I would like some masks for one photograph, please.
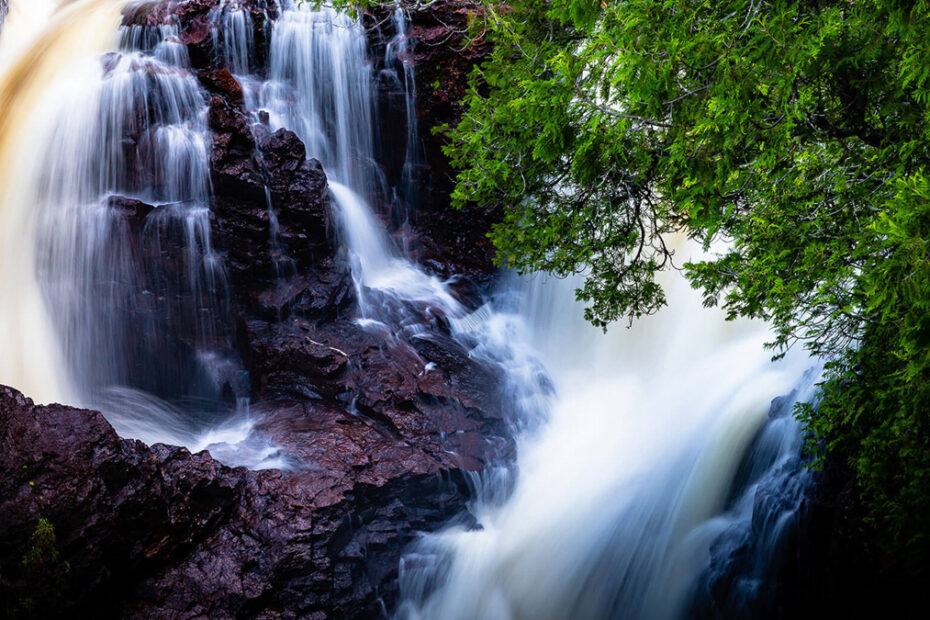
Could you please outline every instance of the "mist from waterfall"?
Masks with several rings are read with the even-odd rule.
[[[486,329],[503,330],[485,354],[503,361],[517,415],[526,420],[514,473],[505,471],[480,480],[473,510],[480,528],[457,527],[424,538],[403,561],[401,583],[406,601],[399,611],[401,618],[671,618],[685,616],[710,567],[711,549],[726,533],[749,526],[756,490],[772,478],[801,471],[799,429],[790,415],[790,403],[810,398],[818,371],[801,351],[775,364],[763,346],[769,335],[764,322],[725,322],[723,312],[705,309],[699,296],[678,273],[667,273],[663,282],[669,293],[669,307],[626,328],[615,326],[606,334],[582,321],[582,306],[572,299],[576,282],[538,276],[510,283],[518,291],[510,313],[485,313]],[[798,506],[803,484],[784,490],[792,504],[770,515],[782,521],[760,554],[763,564],[770,558]],[[533,354],[514,358],[509,352],[522,337],[533,344]],[[684,243],[677,248],[679,261],[697,249]],[[772,399],[789,394],[788,402],[773,410]],[[552,385],[539,377],[541,366]]]

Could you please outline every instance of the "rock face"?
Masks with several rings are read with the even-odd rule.
[[[443,134],[433,132],[436,127],[456,125],[463,112],[462,101],[467,91],[469,74],[490,52],[491,46],[471,24],[481,22],[483,9],[481,3],[473,0],[438,0],[430,3],[404,2],[407,12],[407,60],[415,64],[416,98],[416,113],[419,124],[419,135],[423,148],[413,174],[420,199],[416,210],[410,214],[412,227],[421,235],[418,248],[420,260],[442,273],[449,273],[449,265],[455,266],[453,271],[483,282],[493,272],[492,261],[494,250],[485,234],[501,216],[495,209],[469,205],[460,210],[449,208],[449,197],[455,185],[455,174],[442,150],[449,140]],[[387,177],[400,175],[403,154],[396,151],[396,145],[403,144],[403,136],[391,128],[405,127],[403,94],[397,92],[397,86],[383,80],[380,85],[382,114],[392,117],[394,121],[385,123],[381,139]],[[384,48],[396,35],[396,28],[386,8],[367,15],[372,53],[378,69],[383,69]]]
[[[238,305],[239,349],[252,380],[252,395],[264,417],[263,429],[297,461],[325,470],[333,460],[351,463],[362,471],[372,470],[373,481],[408,470],[431,471],[439,467],[477,469],[501,454],[500,445],[510,446],[509,434],[498,407],[496,378],[469,358],[463,346],[452,339],[432,308],[410,306],[407,311],[420,318],[417,337],[398,338],[388,332],[363,328],[357,323],[356,294],[346,258],[336,241],[324,172],[316,160],[307,160],[303,144],[294,133],[284,129],[271,133],[265,125],[252,123],[243,107],[241,89],[227,70],[209,64],[197,75],[210,94],[209,123],[214,136],[211,159],[215,243],[223,253]],[[314,438],[326,432],[341,438],[342,451],[334,453]],[[267,200],[277,214],[277,237],[274,241]],[[263,22],[256,17],[256,41]]]
[[[211,136],[211,237],[229,280],[227,340],[237,363],[248,372],[248,385],[223,388],[228,402],[248,394],[261,431],[281,449],[293,471],[250,471],[225,467],[206,454],[119,438],[101,414],[58,405],[39,407],[11,388],[0,388],[0,609],[11,616],[246,617],[374,617],[393,607],[399,556],[416,533],[438,529],[452,519],[467,519],[465,472],[512,454],[513,444],[500,404],[498,378],[469,357],[467,347],[450,336],[447,320],[427,305],[408,305],[405,333],[359,326],[355,290],[347,260],[336,236],[325,172],[292,131],[271,129],[245,109],[242,87],[222,64],[222,41],[216,41],[211,27],[221,0],[163,0],[132,5],[124,15],[124,25],[175,24],[207,103]],[[482,239],[487,221],[445,212],[451,181],[436,142],[428,150],[423,213],[413,225],[420,228],[420,256],[441,273],[465,272],[486,282],[491,273]],[[452,62],[457,71],[444,79],[447,100],[420,111],[422,136],[457,113],[450,99],[464,88],[465,69],[480,55],[457,57],[453,41],[443,57],[431,56],[430,62]],[[268,21],[276,17],[276,2],[240,0],[251,16],[256,53],[249,63],[260,74],[266,60]],[[108,208],[126,219],[126,234],[139,235],[158,207],[115,195]],[[448,29],[464,19],[452,3],[440,3],[426,22],[416,22],[410,36],[426,38],[441,11],[451,11]],[[180,269],[168,255],[150,259],[168,269]],[[474,300],[474,287],[461,286],[464,301]]]
[[[0,607],[10,616],[37,617],[75,614],[79,617],[373,617],[393,601],[389,585],[397,571],[397,552],[419,531],[433,529],[464,510],[465,482],[456,470],[411,471],[373,484],[363,483],[343,467],[340,493],[318,472],[249,471],[221,466],[205,452],[192,455],[186,449],[120,439],[100,414],[58,405],[39,407],[11,388],[0,388]],[[54,527],[55,542],[36,553],[35,531],[41,517]],[[338,466],[325,470],[330,477],[340,475]]]

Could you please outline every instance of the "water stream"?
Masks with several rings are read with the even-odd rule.
[[[458,527],[424,538],[403,564],[402,586],[408,600],[399,612],[402,618],[672,618],[685,616],[709,572],[712,546],[750,525],[757,489],[788,472],[794,477],[800,470],[800,438],[797,424],[787,413],[793,400],[811,398],[816,371],[803,353],[774,364],[762,346],[768,336],[765,323],[723,321],[722,312],[708,311],[683,279],[675,272],[666,276],[669,307],[629,328],[615,327],[606,335],[581,320],[581,307],[572,299],[573,282],[536,277],[514,283],[517,300],[509,317],[490,312],[484,320],[504,332],[486,345],[485,355],[501,361],[518,413],[525,421],[516,471],[481,479],[473,509],[481,527]],[[773,511],[773,518],[789,520],[798,507],[803,482],[776,489],[786,500]],[[782,539],[779,529],[759,552],[762,565]],[[533,353],[515,358],[507,349],[524,338]],[[499,487],[513,488],[502,502]],[[791,395],[773,409],[773,398]],[[552,388],[538,374],[543,366]],[[680,257],[690,249],[686,244],[678,247]]]
[[[397,203],[416,208],[412,169],[418,162],[414,80],[403,9],[397,10],[386,60],[405,92],[406,137],[403,182],[392,193],[376,161],[373,135],[378,119],[366,33],[358,21],[330,9],[298,8],[289,3],[271,27],[267,67],[255,67],[251,17],[235,0],[220,3],[214,18],[215,38],[227,67],[242,84],[254,122],[294,131],[325,170],[357,291],[359,324],[402,329],[412,308],[449,317],[455,336],[479,359],[500,369],[506,389],[500,396],[518,438],[518,459],[476,477],[472,511],[479,525],[425,535],[402,560],[400,618],[456,619],[671,618],[690,615],[714,572],[713,557],[752,538],[756,563],[736,581],[747,605],[757,595],[807,483],[800,462],[800,432],[789,412],[793,401],[812,398],[817,369],[801,352],[771,363],[764,322],[725,322],[720,312],[703,308],[700,298],[675,271],[664,275],[670,307],[625,329],[616,325],[606,334],[586,324],[572,293],[577,281],[507,276],[481,309],[468,313],[442,280],[406,259],[402,245],[385,232],[390,215],[371,206]],[[255,467],[283,466],[276,449],[250,431],[249,378],[234,348],[226,271],[210,240],[209,134],[204,97],[172,26],[117,29],[121,1],[81,0],[60,8],[50,0],[14,0],[0,43],[0,343],[0,383],[13,385],[42,402],[61,401],[101,407],[122,435],[209,449],[222,459]],[[686,242],[677,242],[679,263],[698,251]],[[134,245],[131,225],[140,225],[146,252]],[[764,495],[779,499],[760,509],[756,500]],[[155,209],[133,214],[140,201]]]
[[[231,456],[230,462],[258,467],[283,465],[274,448],[250,434],[249,382],[234,345],[229,288],[222,259],[213,249],[210,230],[209,132],[206,122],[207,104],[173,26],[118,28],[122,1],[90,0],[58,4],[16,0],[3,39],[4,59],[0,81],[0,159],[3,178],[0,210],[3,260],[0,266],[0,338],[8,351],[0,362],[0,382],[16,386],[40,402],[66,402],[102,409],[119,433],[151,442],[175,443]],[[7,47],[7,35],[19,32],[17,45]]]

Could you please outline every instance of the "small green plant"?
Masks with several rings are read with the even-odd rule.
[[[62,561],[55,528],[48,518],[40,518],[37,523],[26,544],[26,549],[20,562],[21,574],[9,583],[16,583],[13,589],[14,594],[9,599],[8,606],[0,613],[10,618],[58,617],[64,614],[68,597],[68,578],[71,572],[70,564],[66,561]]]
[[[44,518],[40,518],[36,527],[30,539],[30,547],[22,559],[22,568],[28,572],[57,564],[60,558],[54,527],[51,522]]]

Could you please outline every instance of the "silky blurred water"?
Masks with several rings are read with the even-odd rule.
[[[393,339],[425,336],[424,321],[441,315],[474,359],[497,368],[504,380],[500,403],[519,441],[517,463],[502,462],[473,478],[475,527],[456,526],[423,537],[402,559],[400,617],[429,619],[668,618],[686,616],[715,570],[711,557],[753,538],[754,560],[735,582],[749,601],[797,512],[804,485],[798,424],[789,415],[793,401],[812,398],[817,365],[799,351],[774,364],[765,348],[769,328],[762,322],[725,321],[721,312],[707,309],[677,271],[663,275],[670,307],[628,329],[616,325],[607,334],[586,324],[573,294],[580,281],[508,277],[480,309],[469,312],[444,281],[407,259],[403,247],[385,232],[388,215],[372,205],[400,200],[408,209],[417,202],[411,172],[418,159],[414,80],[404,11],[396,10],[385,64],[405,90],[405,159],[399,198],[388,194],[373,148],[376,111],[371,60],[361,22],[335,11],[284,4],[281,16],[269,27],[268,67],[256,67],[251,15],[234,0],[220,3],[213,17],[217,54],[242,84],[254,122],[295,131],[328,175],[340,240],[346,245],[359,302],[358,324]],[[255,467],[287,467],[290,463],[255,428],[258,417],[249,403],[250,381],[234,345],[229,283],[210,234],[209,134],[205,100],[173,26],[119,28],[119,0],[80,0],[63,7],[50,0],[15,0],[0,39],[0,299],[0,383],[11,384],[43,402],[57,400],[100,407],[122,435],[204,449],[227,462]],[[275,206],[269,198],[270,249],[278,253]],[[682,263],[699,251],[686,241],[671,241]],[[137,199],[154,208],[150,213],[128,213]],[[293,275],[282,257],[278,278]],[[758,497],[777,498],[760,508]]]

